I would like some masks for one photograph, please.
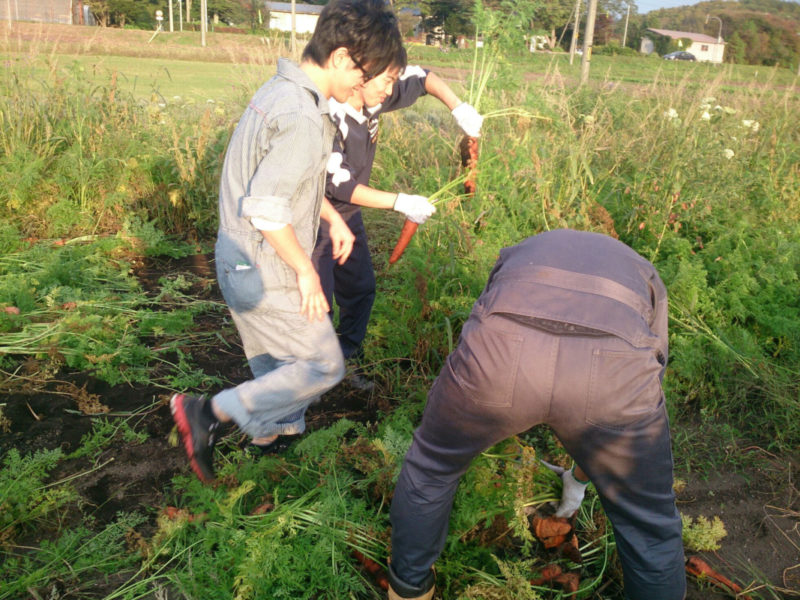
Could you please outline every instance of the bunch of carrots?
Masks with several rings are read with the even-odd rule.
[[[466,170],[466,175],[456,180],[460,183],[464,182],[464,187],[466,195],[474,195],[476,184],[478,153],[478,138],[464,135],[460,143],[462,167]],[[476,42],[473,61],[472,75],[469,96],[469,101],[477,110],[481,96],[495,64],[496,54],[491,53],[491,57],[487,58],[490,54],[486,52],[481,53],[482,59],[480,74],[476,79],[478,52],[478,47]],[[394,264],[400,258],[416,232],[418,228],[418,224],[407,218],[404,223],[398,240],[390,256],[389,264]],[[429,200],[452,186],[448,184],[428,199]],[[478,36],[476,31],[476,41]]]
[[[406,218],[397,242],[389,258],[389,264],[394,264],[400,258],[416,232],[419,225],[410,219]],[[447,193],[450,199],[459,199],[458,195],[450,195],[451,190],[462,183],[466,181],[466,175],[462,175],[446,184],[427,199],[434,205],[443,201]]]
[[[429,200],[439,197],[443,193],[453,188],[453,183],[464,184],[465,196],[473,196],[476,190],[477,168],[479,153],[479,138],[470,136],[464,135],[459,144],[462,168],[464,169],[464,174],[429,197]],[[478,47],[476,43],[470,82],[469,101],[477,110],[479,106],[482,94],[496,65],[498,56],[496,52],[481,52],[481,63],[478,67]],[[416,232],[419,225],[408,218],[405,221],[398,239],[389,259],[389,264],[393,264],[399,260]],[[507,108],[483,114],[485,120],[489,118],[516,115],[532,118],[543,118],[518,108]],[[479,36],[476,31],[476,42]]]

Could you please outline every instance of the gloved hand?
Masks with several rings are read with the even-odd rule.
[[[557,510],[554,516],[568,518],[574,515],[580,507],[585,494],[586,488],[589,482],[582,482],[576,479],[573,473],[573,468],[568,470],[540,459],[542,464],[561,477],[563,484],[562,497]]]
[[[480,115],[476,109],[465,101],[454,108],[451,112],[456,121],[466,135],[473,137],[480,137],[480,132],[484,117]]]
[[[435,206],[424,196],[403,194],[399,192],[394,204],[393,209],[406,215],[407,218],[418,224],[424,223],[436,210]]]

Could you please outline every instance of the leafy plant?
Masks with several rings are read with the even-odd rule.
[[[118,443],[137,444],[144,443],[147,439],[147,434],[143,432],[137,432],[132,429],[126,420],[120,420],[116,423],[107,419],[97,419],[94,424],[93,431],[82,438],[77,450],[70,454],[68,458],[78,458],[84,456],[95,457],[119,435]]]
[[[41,450],[31,455],[21,456],[16,449],[12,447],[7,453],[0,471],[0,524],[0,546],[10,542],[22,528],[29,528],[52,512],[56,511],[77,500],[77,495],[67,487],[49,487],[43,482],[62,457],[61,450]]]
[[[694,519],[693,518],[682,514],[683,534],[682,532],[684,546],[689,550],[698,552],[703,551],[714,551],[720,549],[720,540],[726,536],[727,532],[721,519],[717,515],[710,520],[701,515]]]
[[[70,586],[77,594],[84,594],[96,588],[96,582],[113,574],[121,575],[136,573],[135,566],[140,557],[127,551],[127,535],[136,527],[142,524],[146,518],[133,514],[119,514],[116,520],[96,533],[84,525],[64,531],[55,541],[44,540],[36,553],[19,554],[11,551],[4,552],[4,568],[0,576],[0,599],[20,597],[43,589],[51,582],[59,581]]]

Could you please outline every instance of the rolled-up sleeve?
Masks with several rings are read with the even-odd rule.
[[[313,175],[319,158],[302,149],[308,148],[308,139],[318,139],[321,135],[319,126],[310,119],[295,114],[278,117],[262,129],[261,139],[263,156],[249,182],[246,195],[242,198],[242,216],[248,218],[259,218],[276,223],[292,223],[292,201],[301,183]]]

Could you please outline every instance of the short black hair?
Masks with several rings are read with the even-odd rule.
[[[389,66],[393,67],[398,68],[402,71],[406,68],[407,64],[407,52],[405,48],[401,45],[396,53]]]
[[[396,65],[398,56],[405,56],[396,16],[384,0],[332,0],[323,8],[311,39],[303,51],[302,60],[309,60],[323,67],[333,51],[341,47],[346,49],[355,63],[363,70],[368,79],[378,75],[391,65]]]

